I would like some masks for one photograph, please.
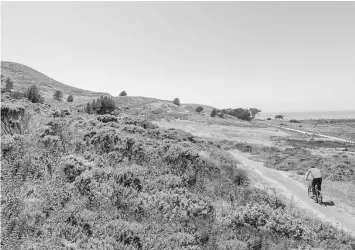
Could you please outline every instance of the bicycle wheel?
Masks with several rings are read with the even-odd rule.
[[[316,202],[319,203],[318,200],[319,202],[319,192],[317,188],[316,189]]]
[[[308,195],[311,199],[313,197],[312,190],[312,188],[310,184],[308,187]]]
[[[321,191],[318,190],[318,203],[321,204],[322,204],[322,195]]]

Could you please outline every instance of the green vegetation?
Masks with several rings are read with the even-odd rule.
[[[180,99],[179,98],[175,98],[173,101],[174,104],[180,106]]]
[[[94,118],[78,117],[64,111],[58,111],[58,115],[46,117],[39,128],[33,127],[22,135],[2,134],[6,150],[2,152],[2,174],[5,178],[2,184],[2,228],[3,246],[8,246],[12,249],[31,247],[35,249],[64,249],[72,247],[79,249],[229,249],[283,249],[301,246],[330,247],[334,249],[351,249],[355,242],[350,236],[326,224],[319,224],[288,212],[281,200],[265,191],[249,186],[249,179],[246,172],[237,167],[237,162],[227,153],[221,150],[213,143],[176,129],[163,129],[146,120],[131,116],[100,115]],[[200,151],[208,153],[201,156]],[[227,204],[222,207],[218,204]]]
[[[25,91],[24,95],[27,99],[33,103],[43,103],[44,101],[44,99],[41,94],[39,90],[36,85],[32,85]]]
[[[251,118],[254,119],[256,115],[258,115],[261,111],[262,113],[262,111],[256,108],[250,108]]]
[[[295,119],[292,119],[288,122],[293,123],[300,123],[302,122]]]
[[[119,95],[120,96],[127,96],[127,92],[126,91],[122,91]]]
[[[2,132],[2,164],[1,173],[3,177],[1,190],[2,248],[7,249],[231,249],[285,249],[310,246],[337,249],[351,249],[355,247],[354,238],[328,225],[289,212],[279,198],[249,185],[250,181],[246,172],[238,168],[237,162],[216,143],[196,137],[189,133],[174,129],[163,129],[145,119],[123,114],[119,116],[111,115],[106,106],[102,115],[94,116],[83,115],[79,116],[63,110],[42,118],[39,124],[35,118],[28,129],[21,134]],[[102,97],[89,106],[95,113],[102,112],[99,108],[107,99]]]
[[[284,119],[284,116],[282,115],[277,115],[276,114],[275,119]]]
[[[69,95],[67,99],[67,102],[73,102],[74,100],[73,95]]]
[[[267,117],[267,120],[271,120],[270,116],[268,119]]]
[[[57,101],[62,101],[63,97],[63,93],[59,90],[56,90],[53,95],[54,99],[59,100]]]
[[[107,96],[102,96],[96,100],[95,101],[94,99],[92,103],[87,103],[86,107],[85,108],[85,112],[89,113],[90,114],[108,114],[112,112],[116,109],[115,103],[113,99]]]
[[[201,106],[197,106],[199,107],[196,107],[195,111],[199,113],[203,111],[203,107]]]
[[[215,117],[217,114],[217,109],[214,108],[211,112],[210,116],[213,117]]]
[[[249,121],[253,119],[252,115],[250,110],[241,108],[236,108],[238,109],[223,109],[220,111],[224,114],[227,114],[238,118],[239,119]],[[256,112],[256,109],[253,111]]]

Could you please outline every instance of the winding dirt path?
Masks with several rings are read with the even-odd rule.
[[[236,150],[234,150],[229,152],[247,168],[258,174],[261,178],[267,182],[270,187],[274,188],[278,193],[282,193],[287,198],[293,200],[296,206],[311,212],[324,221],[329,222],[335,226],[343,229],[355,235],[355,215],[350,213],[344,206],[338,206],[334,204],[325,196],[323,202],[329,206],[316,204],[312,199],[308,197],[307,190],[305,186],[287,176],[284,172],[265,167],[264,168],[263,163],[254,161],[248,158],[249,155]]]

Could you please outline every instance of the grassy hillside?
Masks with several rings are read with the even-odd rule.
[[[172,249],[199,250],[206,249],[217,250],[238,249],[287,249],[301,247],[320,247],[324,249],[355,249],[355,239],[347,233],[313,218],[308,218],[289,209],[281,199],[267,190],[254,187],[248,177],[248,173],[238,167],[238,163],[231,155],[223,150],[220,143],[197,137],[181,130],[158,127],[149,118],[187,115],[192,112],[167,101],[140,97],[118,97],[114,100],[119,107],[117,114],[96,115],[74,110],[53,112],[44,104],[29,104],[22,100],[11,100],[2,94],[1,110],[1,249],[121,249],[125,250]]]
[[[74,95],[76,102],[80,103],[85,101],[90,100],[100,95],[110,95],[106,93],[93,92],[86,90],[73,87],[59,82],[29,67],[18,63],[1,61],[1,74],[14,80],[15,84],[13,89],[20,91],[27,89],[30,85],[34,84],[38,86],[46,99],[52,99],[53,94],[55,90],[59,90],[63,92],[64,97],[65,101],[68,95]]]

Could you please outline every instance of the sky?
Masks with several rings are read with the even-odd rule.
[[[209,105],[219,108],[257,108],[267,112],[300,111],[355,110],[355,2],[1,2],[1,60],[21,63],[37,70],[54,79],[69,85],[94,91],[107,92],[116,97],[123,89],[131,96],[145,96],[168,100],[178,97],[182,103],[196,103]]]

